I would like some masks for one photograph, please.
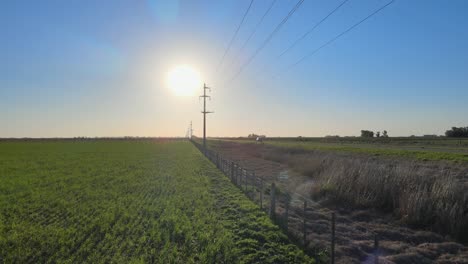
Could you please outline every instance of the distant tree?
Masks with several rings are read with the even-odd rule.
[[[251,134],[250,135],[249,133],[248,138],[256,138],[259,136],[257,134],[253,133]]]
[[[388,134],[386,130],[384,130],[382,136],[383,137],[387,138],[388,136]]]
[[[380,138],[380,131],[376,132],[376,137],[379,138]]]
[[[373,131],[365,130],[361,130],[361,137],[366,137],[370,138],[374,137],[374,133]]]
[[[468,127],[452,127],[452,129],[445,132],[445,135],[448,137],[468,137]]]

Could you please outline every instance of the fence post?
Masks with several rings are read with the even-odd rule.
[[[289,207],[290,202],[289,195],[286,195],[285,215],[284,219],[285,217],[285,228],[287,234],[288,232],[288,227]]]
[[[239,184],[238,184],[240,189],[241,189],[242,192],[242,182],[243,178],[242,178],[243,176],[242,169],[243,171],[242,167],[240,167],[239,163],[238,166],[238,172]]]
[[[220,153],[216,153],[216,165],[218,169],[220,169],[219,154]]]
[[[236,163],[235,165],[236,169],[236,185],[239,187],[241,187],[241,179],[240,175],[241,176],[239,172],[240,172],[239,167],[240,169],[239,164]]]
[[[241,182],[239,180],[239,164],[236,163],[236,185],[239,186]]]
[[[335,262],[335,219],[336,217],[334,211],[332,214],[332,223],[331,243],[331,263],[334,264]]]
[[[251,177],[252,177],[251,181],[252,187],[252,195],[254,201],[256,197],[257,184],[257,180],[256,176],[255,171],[252,171]]]
[[[377,264],[379,263],[379,258],[378,253],[379,243],[378,239],[377,234],[375,234],[374,239],[374,263]]]
[[[231,169],[231,181],[234,182],[234,162],[231,162],[231,167],[230,165]]]
[[[307,243],[307,215],[306,217],[307,202],[308,201],[304,200],[303,207],[303,239],[304,247],[306,247]]]
[[[247,193],[247,171],[243,169],[241,171],[241,190],[242,188],[244,189],[244,193],[248,194]],[[242,179],[244,182],[244,187],[242,187]]]
[[[271,186],[270,194],[271,198],[270,206],[270,210],[269,215],[270,213],[270,218],[274,220],[275,218],[275,212],[276,208],[275,203],[275,193],[276,189],[274,181]]]
[[[243,168],[238,165],[239,167],[238,171],[239,177],[239,187],[241,190],[242,192],[243,190]]]
[[[248,185],[248,174],[246,169],[243,169],[242,174],[245,175],[244,186],[244,190],[248,197],[248,189],[247,191]]]
[[[261,176],[260,181],[260,208],[263,209],[263,176]]]

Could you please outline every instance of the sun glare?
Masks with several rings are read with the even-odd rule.
[[[174,68],[168,72],[167,80],[167,84],[169,88],[173,91],[175,95],[180,96],[191,96],[195,94],[195,91],[201,87],[201,79],[199,73],[195,70],[189,66],[185,65],[181,65]]]

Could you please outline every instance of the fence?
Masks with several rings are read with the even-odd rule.
[[[297,244],[301,246],[311,255],[312,251],[308,251],[309,240],[308,235],[308,225],[313,224],[310,216],[312,208],[308,206],[312,201],[299,194],[292,192],[284,191],[277,187],[274,181],[271,183],[266,182],[263,177],[255,175],[255,171],[244,168],[237,163],[229,159],[210,149],[204,150],[203,146],[192,139],[191,141],[194,145],[231,180],[231,182],[244,192],[246,196],[254,202],[258,204],[261,209],[265,211],[274,222]],[[330,263],[335,263],[335,250],[336,236],[335,232],[336,220],[336,214],[332,212],[330,218],[331,235],[330,240],[329,253]],[[376,235],[374,238],[374,263],[378,264],[378,240]]]

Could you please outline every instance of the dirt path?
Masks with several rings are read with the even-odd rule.
[[[333,205],[325,201],[312,200],[307,206],[307,233],[308,247],[314,250],[329,250],[331,233],[331,212],[336,212],[336,251],[337,263],[372,263],[374,251],[374,238],[376,234],[379,239],[379,263],[468,263],[468,248],[432,232],[411,229],[400,224],[390,215],[386,215],[373,210],[365,209],[358,209]],[[217,151],[226,157],[237,162],[242,166],[253,170],[267,182],[275,181],[280,183],[281,188],[309,197],[308,191],[313,187],[313,180],[307,177],[293,173],[289,169],[288,165],[262,158],[264,153],[269,148],[260,144],[243,144],[231,142],[222,142],[211,146]],[[298,215],[302,215],[301,206],[292,199],[290,214],[290,232],[300,233],[302,229],[302,222]],[[285,204],[280,202],[278,206],[278,213],[284,212]]]

